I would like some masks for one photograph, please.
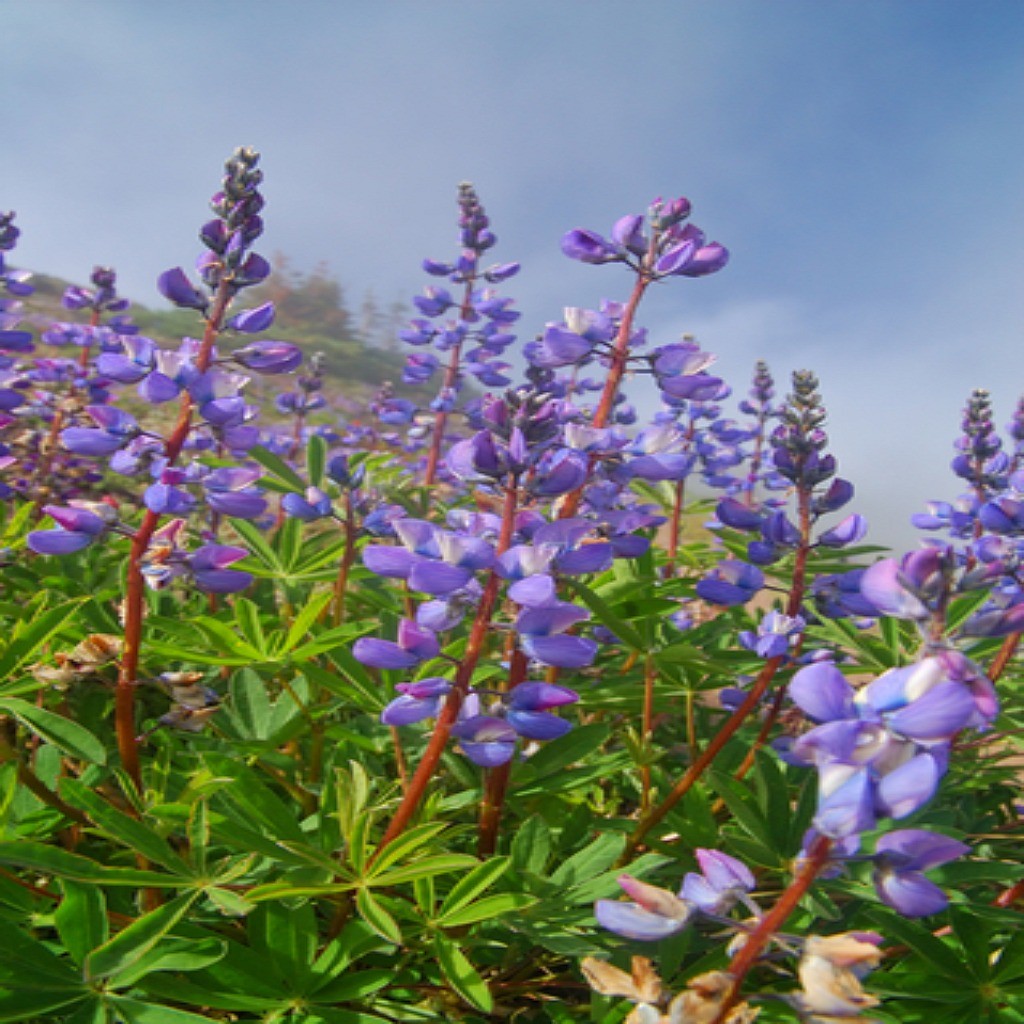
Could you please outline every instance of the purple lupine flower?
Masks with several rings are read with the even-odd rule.
[[[737,901],[742,899],[754,889],[756,882],[750,870],[740,861],[719,851],[699,848],[695,852],[702,874],[686,873],[680,894],[685,901],[706,914],[724,915]]]
[[[514,627],[520,638],[520,642],[525,653],[542,664],[563,668],[581,668],[590,665],[597,653],[598,645],[593,640],[572,635],[565,635],[565,631],[574,625],[589,618],[589,612],[571,603],[557,602],[539,607],[529,607],[519,613]]]
[[[941,912],[948,904],[948,897],[940,888],[924,876],[924,872],[967,854],[971,849],[965,844],[946,836],[919,829],[908,829],[889,832],[880,837],[876,845],[873,880],[877,893],[883,901],[906,917],[921,917]]]
[[[515,687],[504,698],[506,720],[519,735],[534,740],[550,740],[558,738],[571,730],[571,723],[547,712],[549,709],[576,702],[580,697],[575,691],[558,685],[541,682],[524,682]]]
[[[173,304],[179,307],[195,309],[201,312],[205,312],[209,304],[209,299],[191,283],[182,269],[178,267],[166,271],[159,275],[157,285],[161,294]]]
[[[362,663],[378,669],[409,669],[438,656],[440,649],[436,635],[430,630],[422,627],[412,620],[403,619],[399,625],[397,642],[365,637],[357,639],[351,653]]]
[[[289,373],[301,366],[303,357],[301,349],[293,344],[281,341],[262,340],[254,342],[231,353],[231,359],[251,371],[265,375],[275,375]]]
[[[199,548],[186,558],[185,565],[197,588],[205,593],[223,594],[236,593],[247,588],[253,581],[252,575],[245,571],[226,568],[230,565],[248,556],[249,552],[243,548],[213,544],[206,544]]]
[[[39,554],[50,555],[64,555],[84,549],[102,536],[116,524],[116,515],[111,507],[97,503],[73,502],[67,507],[47,505],[41,509],[57,523],[57,529],[32,531],[27,535],[26,542],[30,549]]]
[[[212,510],[220,514],[243,519],[257,519],[267,510],[267,502],[252,485],[263,476],[263,471],[258,468],[234,466],[217,468],[202,479],[207,503]]]
[[[800,616],[789,616],[773,609],[766,613],[758,626],[757,632],[745,631],[739,634],[738,640],[745,649],[755,652],[759,657],[769,659],[787,654],[789,650],[799,639],[806,627],[806,621]]]
[[[621,936],[640,941],[656,941],[678,933],[688,926],[697,908],[691,903],[668,891],[623,874],[618,879],[619,884],[632,901],[598,900],[595,905],[595,917],[601,926]]]
[[[133,416],[112,406],[89,406],[85,410],[97,425],[95,428],[70,427],[61,432],[61,440],[64,447],[75,454],[87,456],[98,456],[109,455],[124,447],[141,433],[141,429]]]
[[[695,589],[698,596],[709,603],[730,606],[744,604],[755,596],[758,591],[763,588],[765,581],[764,574],[756,567],[740,561],[730,559],[722,562],[697,584]]]
[[[226,327],[233,330],[248,334],[259,333],[269,328],[273,323],[276,313],[274,302],[268,302],[254,308],[242,311],[232,316],[227,322]],[[220,225],[223,222],[212,222]]]
[[[186,515],[195,507],[195,498],[188,492],[177,486],[188,479],[187,471],[174,467],[167,467],[161,471],[156,482],[148,487],[143,494],[143,501],[147,508],[154,513],[178,516]]]
[[[561,240],[561,249],[566,256],[579,261],[594,264],[600,264],[623,259],[618,246],[608,241],[595,232],[583,229],[575,229],[566,233]]]
[[[518,734],[511,724],[503,719],[486,715],[475,715],[457,723],[452,728],[452,735],[459,739],[462,750],[469,759],[481,767],[491,768],[507,763],[513,757],[518,739]]]
[[[317,487],[309,487],[305,492],[304,496],[296,493],[288,493],[281,499],[281,506],[287,515],[305,521],[312,521],[333,515],[333,504],[331,498]],[[381,575],[390,575],[387,573],[377,573]],[[370,566],[371,571],[378,572]]]
[[[430,677],[411,683],[396,684],[396,689],[401,695],[390,702],[383,710],[380,717],[383,723],[390,726],[403,726],[436,717],[447,694],[451,691],[452,685],[450,681],[441,677]]]
[[[819,804],[814,826],[823,833],[837,838],[872,828],[878,815],[901,818],[919,809],[932,797],[946,768],[948,744],[958,731],[970,725],[984,725],[995,712],[994,692],[962,655],[948,652],[924,659],[916,665],[890,670],[856,693],[832,662],[820,662],[800,670],[791,683],[790,694],[796,704],[820,725],[797,739],[791,747],[794,757],[817,766],[819,773]]]

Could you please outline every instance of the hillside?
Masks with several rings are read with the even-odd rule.
[[[250,308],[271,300],[278,311],[274,325],[263,336],[297,343],[308,357],[317,352],[324,353],[327,370],[325,392],[330,397],[364,402],[386,381],[394,382],[399,393],[414,400],[429,401],[431,388],[410,388],[400,384],[405,356],[395,336],[411,311],[395,301],[382,308],[369,293],[355,313],[347,306],[342,285],[322,266],[307,274],[291,271],[286,257],[274,256],[275,274],[264,284],[243,294],[239,308]],[[195,311],[180,309],[157,310],[133,303],[127,312],[142,332],[164,346],[175,348],[182,337],[199,335],[203,322]],[[60,298],[72,282],[42,273],[35,273],[32,282],[37,291],[25,301],[24,323],[42,331],[55,321],[86,322],[86,313],[65,310]]]

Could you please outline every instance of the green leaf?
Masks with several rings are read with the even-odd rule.
[[[557,743],[548,743],[530,759],[523,768],[530,770],[522,772],[525,778],[531,776],[537,780],[560,772],[570,764],[585,759],[606,741],[610,733],[610,726],[598,723],[578,727],[559,739]]]
[[[0,994],[4,987],[20,989],[27,988],[52,992],[72,993],[68,998],[80,998],[83,993],[81,979],[67,960],[58,958],[51,950],[4,917],[0,917]]]
[[[259,905],[248,918],[247,931],[253,950],[263,954],[266,960],[273,963],[282,977],[288,980],[290,991],[302,995],[310,976],[310,968],[316,957],[317,937],[317,921],[312,903],[306,902],[293,906],[273,902]]]
[[[15,627],[13,636],[0,654],[0,679],[13,683],[23,666],[35,658],[40,649],[73,618],[77,616],[88,598],[79,598],[61,604],[51,609],[39,612],[27,625],[19,624]]]
[[[308,485],[296,472],[281,459],[262,446],[256,446],[248,451],[247,455],[266,469],[274,477],[280,482],[288,485],[288,489],[303,493]],[[264,478],[264,483],[268,481]]]
[[[455,992],[469,1004],[486,1013],[490,1013],[493,1008],[493,998],[485,983],[459,947],[445,936],[435,934],[434,945],[443,974]]]
[[[643,651],[649,647],[642,637],[626,620],[619,616],[607,602],[593,590],[580,581],[572,577],[565,577],[564,581],[572,591],[576,593],[597,617],[599,621],[627,646],[634,651]]]
[[[68,1008],[85,998],[85,990],[80,988],[78,992],[34,991],[21,990],[7,991],[0,989],[0,1024],[26,1024],[26,1022],[43,1019],[44,1014],[49,1021],[53,1019],[49,1014],[58,1010]]]
[[[538,875],[544,871],[551,852],[551,833],[549,827],[542,817],[535,815],[530,818],[517,830],[512,842],[511,849],[512,864],[517,871]]]
[[[259,660],[266,660],[268,650],[267,639],[263,630],[258,607],[251,600],[237,595],[232,603],[237,626],[241,634],[254,650],[259,651]]]
[[[419,878],[465,870],[478,864],[476,858],[465,854],[442,854],[427,857],[374,876],[370,883],[375,887],[390,886],[412,881]]]
[[[5,711],[17,719],[31,731],[69,756],[84,761],[100,764],[106,763],[106,751],[102,743],[87,729],[78,723],[18,698],[10,697],[0,699],[0,711]]]
[[[86,981],[93,981],[102,978],[115,978],[130,968],[179,923],[197,898],[198,893],[190,893],[180,897],[135,920],[110,940],[93,951],[85,960],[84,973]]]
[[[333,596],[330,590],[320,594],[311,596],[297,614],[288,630],[285,643],[286,650],[290,651],[299,644],[318,620]]]
[[[64,879],[61,884],[64,896],[54,914],[54,922],[64,945],[75,962],[81,965],[90,951],[106,942],[109,937],[109,928],[106,910],[106,903],[102,890],[96,886]]]
[[[872,909],[866,912],[883,929],[887,937],[902,943],[917,953],[936,974],[949,980],[960,979],[969,986],[974,985],[970,969],[960,954],[924,927],[894,914],[887,913]]]
[[[373,877],[381,874],[392,866],[428,844],[447,826],[443,823],[426,823],[407,830],[394,840],[379,853],[368,871],[368,876]],[[365,795],[362,802],[365,803]]]
[[[141,887],[183,887],[195,884],[191,879],[136,869],[103,866],[83,856],[46,844],[28,841],[0,842],[0,864],[25,868],[82,882],[118,886]]]
[[[442,920],[472,901],[480,894],[496,882],[510,867],[510,859],[506,857],[494,857],[479,864],[455,885],[444,900],[438,913],[438,918]]]
[[[442,915],[437,919],[437,923],[447,928],[460,927],[486,920],[502,918],[511,913],[520,911],[536,902],[534,898],[522,893],[503,893],[490,896]]]
[[[231,680],[229,690],[231,698],[229,708],[232,715],[245,738],[262,740],[268,738],[271,709],[271,703],[267,694],[267,684],[253,669],[243,668],[234,673]]]
[[[115,808],[95,792],[76,779],[67,778],[62,780],[59,789],[61,795],[68,804],[84,812],[103,833],[121,843],[136,853],[176,874],[191,876],[191,870],[186,862],[171,848],[161,836],[141,821]]]
[[[327,451],[327,444],[322,436],[314,433],[308,439],[306,449],[306,468],[311,486],[322,487]]]
[[[395,974],[394,970],[380,968],[346,972],[339,975],[322,987],[315,991],[315,1002],[320,1003],[331,1003],[351,1001],[364,998],[379,990],[388,984],[394,982]]]
[[[277,554],[264,537],[262,531],[252,523],[245,520],[231,519],[231,527],[239,536],[252,555],[260,561],[269,569],[276,573],[281,573],[283,569],[278,558]]]
[[[555,885],[565,888],[579,884],[608,870],[618,859],[622,853],[625,843],[625,836],[611,833],[605,833],[599,835],[585,847],[563,862],[551,876],[551,880]]]
[[[357,891],[356,898],[356,907],[360,916],[370,928],[383,938],[396,945],[401,945],[403,940],[401,932],[396,921],[375,896],[368,889],[362,888]]]
[[[179,1009],[122,996],[108,996],[108,1002],[125,1024],[209,1024],[210,1018]]]

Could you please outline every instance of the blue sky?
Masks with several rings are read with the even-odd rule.
[[[731,266],[715,277],[660,287],[641,317],[660,343],[694,332],[740,392],[756,358],[766,358],[783,384],[793,368],[815,368],[831,413],[830,430],[843,473],[854,481],[878,539],[906,544],[908,515],[930,497],[953,497],[958,489],[947,468],[962,406],[972,386],[990,387],[1003,424],[1024,388],[1021,353],[1024,132],[1024,5],[1012,0],[333,0],[0,0],[7,45],[0,70],[5,148],[0,207],[18,211],[21,263],[82,282],[96,262],[116,266],[125,294],[154,305],[156,275],[197,255],[195,236],[224,159],[235,145],[253,145],[264,154],[268,254],[280,249],[302,268],[326,261],[356,300],[369,288],[386,301],[420,289],[419,258],[453,251],[455,187],[463,178],[475,182],[500,238],[496,258],[522,260],[525,271],[512,283],[528,337],[568,306],[624,296],[629,283],[618,268],[575,266],[561,256],[557,240],[571,226],[605,230],[623,212],[641,212],[655,195],[688,195],[696,223],[733,252]]]

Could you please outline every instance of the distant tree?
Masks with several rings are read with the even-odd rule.
[[[342,286],[326,264],[321,262],[309,273],[293,270],[287,257],[276,253],[272,261],[275,272],[254,296],[261,302],[274,301],[277,312],[276,324],[281,328],[299,327],[326,337],[342,340],[357,340],[359,333],[354,324],[352,315],[345,303]]]

